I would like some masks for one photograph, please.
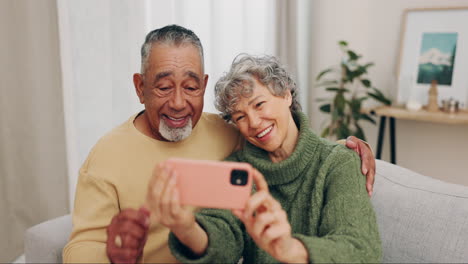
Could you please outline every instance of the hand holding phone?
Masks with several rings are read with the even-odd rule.
[[[190,205],[208,208],[235,209],[243,209],[250,196],[252,188],[252,166],[247,163],[212,161],[207,161],[173,158],[167,160],[165,163],[172,167],[177,175],[176,184],[178,191],[181,204],[186,205]]]

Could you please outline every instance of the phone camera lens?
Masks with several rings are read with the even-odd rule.
[[[247,184],[248,176],[248,172],[244,170],[238,170],[234,169],[231,173],[231,177],[230,181],[232,185],[234,185],[243,186]]]

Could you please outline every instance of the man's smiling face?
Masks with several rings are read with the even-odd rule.
[[[166,141],[179,141],[188,137],[200,118],[203,110],[203,98],[208,78],[208,76],[204,74],[199,51],[196,47],[190,44],[182,44],[177,46],[162,44],[153,44],[147,63],[146,72],[141,76],[142,80],[140,89],[136,88],[141,102],[145,105],[145,113],[148,124],[155,139]]]

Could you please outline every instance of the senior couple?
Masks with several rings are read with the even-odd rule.
[[[345,143],[352,151],[342,145],[319,138],[310,130],[307,118],[300,110],[295,83],[282,65],[272,56],[252,56],[243,54],[236,57],[229,71],[215,84],[216,106],[225,121],[213,114],[202,113],[204,93],[208,79],[203,70],[203,50],[199,39],[192,31],[173,24],[148,33],[141,51],[142,59],[141,73],[133,75],[137,94],[145,109],[100,139],[81,168],[77,187],[73,217],[73,232],[63,252],[64,262],[99,262],[128,263],[132,262],[237,263],[242,257],[245,263],[286,262],[302,263],[329,262],[380,262],[381,249],[376,220],[370,201],[375,165],[371,152],[365,144],[353,137]],[[248,162],[256,169],[253,174],[255,190],[243,210],[203,209],[195,213],[192,208],[180,204],[176,186],[177,172],[163,161],[170,157],[175,157]]]

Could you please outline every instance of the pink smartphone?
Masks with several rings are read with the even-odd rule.
[[[181,204],[191,205],[201,207],[210,208],[233,209],[243,209],[251,193],[252,185],[252,166],[246,163],[215,161],[207,161],[173,158],[165,161],[172,166],[177,174],[177,187],[180,194]]]

